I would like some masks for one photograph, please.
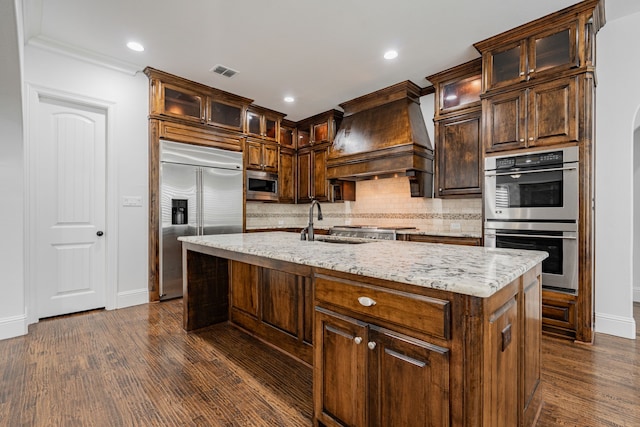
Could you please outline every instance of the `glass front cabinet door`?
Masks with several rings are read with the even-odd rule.
[[[200,122],[204,121],[204,108],[203,96],[193,91],[168,84],[162,83],[162,114]]]
[[[537,77],[579,66],[578,44],[578,21],[572,21],[563,25],[539,32],[532,36],[507,44],[503,44],[490,49],[484,53],[484,57],[486,72],[485,91],[508,86],[533,79]]]

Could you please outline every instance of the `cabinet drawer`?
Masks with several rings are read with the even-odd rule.
[[[417,295],[358,282],[321,275],[316,275],[315,280],[315,299],[341,307],[355,313],[363,314],[378,320],[385,321],[402,326],[437,337],[446,339],[450,339],[450,301],[443,300]]]

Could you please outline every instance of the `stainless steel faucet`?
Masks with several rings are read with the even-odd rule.
[[[317,204],[318,212],[317,220],[323,220],[322,212],[320,204],[317,200],[314,199],[311,204],[309,211],[309,219],[307,227],[302,230],[301,235],[301,240],[305,240],[306,235],[306,240],[310,241],[314,241],[313,217],[313,209]]]

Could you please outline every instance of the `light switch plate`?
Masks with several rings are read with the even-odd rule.
[[[142,196],[123,196],[123,206],[128,207],[142,207]]]

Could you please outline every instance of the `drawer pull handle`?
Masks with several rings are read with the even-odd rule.
[[[368,344],[367,345],[370,350],[374,350],[376,346],[376,343],[374,342],[368,342]]]
[[[362,340],[362,338],[358,336],[354,338],[354,342],[357,344],[361,344]]]
[[[375,305],[376,305],[376,301],[368,297],[364,297],[364,296],[358,298],[358,302],[363,306],[368,307]]]

